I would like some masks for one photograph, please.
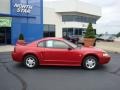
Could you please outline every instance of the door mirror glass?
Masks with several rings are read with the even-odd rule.
[[[70,47],[69,46],[68,50],[72,50],[74,48]]]

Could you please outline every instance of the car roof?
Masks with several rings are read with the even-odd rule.
[[[65,40],[62,38],[50,37],[46,37],[48,38],[43,38],[32,42],[26,45],[34,45],[32,46],[36,45],[36,43],[48,40]]]
[[[39,41],[50,40],[63,40],[63,38],[59,38],[53,37],[46,37],[48,38],[43,38],[37,41]]]

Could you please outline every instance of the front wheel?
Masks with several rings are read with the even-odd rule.
[[[24,61],[24,65],[28,68],[34,68],[38,66],[38,61],[36,57],[32,55],[27,55],[26,57],[25,55]]]
[[[94,56],[89,56],[85,57],[85,58],[83,62],[83,66],[85,69],[92,70],[96,68],[98,64],[98,59]]]

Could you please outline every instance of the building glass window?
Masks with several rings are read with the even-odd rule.
[[[76,29],[74,34],[77,35],[79,35],[79,29]]]
[[[74,21],[74,16],[72,15],[63,15],[62,18],[63,21]]]
[[[85,31],[85,29],[79,28],[63,28],[63,38],[64,38],[74,35],[78,35],[82,36],[83,35],[83,31]]]
[[[44,37],[55,37],[55,25],[45,24],[44,27]]]
[[[89,16],[84,16],[80,15],[82,16],[76,15],[62,15],[62,21],[65,22],[71,22],[75,21],[78,22],[82,22],[89,23],[90,22],[96,24],[97,18]]]
[[[68,35],[73,35],[73,28],[68,28]]]

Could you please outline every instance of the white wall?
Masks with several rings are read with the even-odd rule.
[[[82,2],[78,0],[59,0],[61,1],[57,1],[47,2],[49,1],[45,2],[44,1],[44,6],[47,7],[55,9],[56,12],[79,12],[93,15],[100,16],[101,16],[101,8],[97,6],[89,4],[89,3]]]
[[[55,21],[56,23],[58,19],[58,15],[57,17],[55,10],[54,12],[54,9],[46,8],[44,7],[43,13],[43,17],[44,17],[43,21],[46,25],[46,23],[49,24],[55,24]]]
[[[51,24],[55,25],[55,28],[56,32],[55,33],[56,37],[62,37],[62,20],[61,15],[55,12],[54,9],[46,8],[44,6],[44,8],[43,12],[44,10],[43,15],[43,23],[46,24]]]
[[[10,14],[10,1],[12,0],[0,0],[0,13],[5,14]]]

